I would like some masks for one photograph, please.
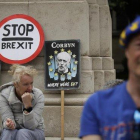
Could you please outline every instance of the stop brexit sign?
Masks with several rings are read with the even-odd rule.
[[[16,14],[8,17],[4,19],[0,22],[0,60],[6,63],[11,64],[18,63],[16,64],[21,64],[26,63],[32,60],[39,54],[43,47],[44,43],[44,34],[41,25],[33,18],[27,15],[20,14]]]

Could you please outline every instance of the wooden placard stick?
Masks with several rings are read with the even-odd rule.
[[[61,90],[61,140],[64,140],[64,90]]]

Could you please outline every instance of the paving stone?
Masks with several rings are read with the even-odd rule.
[[[81,69],[84,70],[92,70],[92,58],[87,56],[83,56],[82,58],[81,56]]]
[[[92,57],[92,69],[95,70],[102,70],[102,57]]]
[[[102,60],[102,69],[105,70],[113,70],[114,68],[114,60],[110,57],[103,57]]]

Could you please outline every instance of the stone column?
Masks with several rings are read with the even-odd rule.
[[[81,85],[79,89],[75,90],[69,90],[65,91],[65,137],[77,137],[79,132],[80,118],[83,105],[87,98],[93,93],[98,90],[102,89],[103,85],[110,80],[115,80],[115,76],[114,63],[112,57],[112,50],[111,19],[107,0],[0,0],[0,20],[10,15],[15,14],[26,14],[31,16],[39,22],[43,28],[45,35],[45,40],[57,40],[76,39],[80,39],[81,43]],[[47,137],[60,137],[60,100],[60,91],[45,91],[45,75],[44,71],[45,67],[44,56],[44,47],[42,52],[32,61],[25,65],[33,65],[39,72],[38,76],[34,80],[34,86],[42,90],[44,94],[45,98],[45,106],[43,114],[46,126],[45,133]],[[2,63],[1,80],[0,78],[2,84],[10,81],[11,77],[7,73],[8,68],[9,70],[10,65]]]

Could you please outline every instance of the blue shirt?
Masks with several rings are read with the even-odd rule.
[[[88,135],[99,135],[101,136],[103,140],[132,140],[133,120],[134,113],[137,108],[126,88],[126,83],[128,82],[125,82],[121,84],[109,89],[96,92],[97,93],[92,94],[86,102],[84,106],[84,107],[81,119],[81,125],[79,137],[82,137]]]

